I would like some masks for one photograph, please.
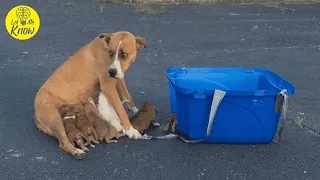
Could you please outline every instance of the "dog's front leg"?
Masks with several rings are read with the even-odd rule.
[[[130,94],[126,85],[125,79],[123,78],[122,78],[118,80],[117,87],[119,91],[119,92],[123,98],[130,101],[129,103],[129,107],[131,111],[135,114],[138,112],[138,108],[136,106]]]
[[[98,78],[100,79],[100,83],[101,89],[119,117],[123,127],[124,127],[125,133],[129,138],[140,139],[141,139],[142,136],[141,135],[137,130],[133,128],[130,122],[127,114],[120,100],[117,90],[116,86],[117,84],[117,80],[113,78],[111,78],[106,75],[102,78]]]

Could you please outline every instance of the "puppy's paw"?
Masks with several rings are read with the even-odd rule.
[[[132,138],[135,139],[141,139],[142,137],[142,135],[135,129],[131,126],[131,127],[125,132],[128,137],[132,139]]]
[[[84,152],[89,152],[89,149],[86,147],[82,147],[82,150],[86,151]]]
[[[84,158],[86,155],[86,154],[83,150],[79,149],[75,149],[77,150],[72,154],[73,157],[80,160]]]

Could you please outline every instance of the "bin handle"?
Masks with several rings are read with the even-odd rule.
[[[180,139],[187,143],[197,143],[201,142],[205,140],[211,135],[213,123],[217,110],[220,104],[226,93],[225,91],[219,90],[216,89],[214,93],[212,101],[211,108],[209,116],[209,121],[208,121],[206,137],[202,139],[198,140],[188,140],[184,138],[181,136],[179,136]]]
[[[167,76],[168,80],[170,81],[173,86],[175,86],[175,83],[172,79],[172,77],[175,77],[175,74],[178,72],[170,72],[172,73],[168,73]]]
[[[173,139],[178,137],[179,138],[183,141],[187,143],[198,143],[203,141],[207,139],[211,134],[214,118],[216,114],[218,108],[220,104],[226,93],[225,91],[219,90],[216,89],[214,93],[212,102],[211,107],[207,129],[206,137],[202,139],[198,140],[188,140],[181,136],[180,135],[171,133],[167,135],[161,136],[150,136],[146,134],[143,135],[142,139],[146,140],[153,139],[163,139],[161,140],[168,139]]]
[[[284,128],[287,115],[288,103],[288,98],[287,89],[283,89],[278,95],[277,98],[280,98],[278,97],[283,96],[282,108],[281,109],[281,114],[283,114],[283,116],[284,117],[280,118],[280,123],[279,121],[280,126],[278,132],[277,132],[279,139],[278,143],[279,142],[280,142],[282,136],[282,132]]]

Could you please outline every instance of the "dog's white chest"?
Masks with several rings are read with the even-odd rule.
[[[103,92],[100,92],[99,96],[98,105],[98,110],[101,118],[110,123],[119,131],[123,128],[122,127],[120,123],[120,119],[119,117],[112,106],[109,102],[105,96]]]
[[[114,109],[105,96],[103,92],[102,92],[99,94],[98,107],[99,112],[103,119],[105,119],[109,121],[110,120],[115,118],[117,119],[119,118]]]

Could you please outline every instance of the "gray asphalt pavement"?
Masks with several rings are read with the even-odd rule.
[[[320,130],[319,112],[320,102],[320,83],[320,48],[319,13],[320,5],[287,5],[281,8],[266,7],[258,5],[246,6],[221,6],[175,5],[165,6],[166,12],[161,15],[150,15],[135,12],[135,8],[131,5],[107,4],[94,3],[84,0],[72,0],[68,6],[61,1],[37,0],[17,0],[13,1],[0,1],[0,47],[0,173],[0,179],[30,179],[34,180],[91,179],[177,179],[181,180],[210,179],[278,179],[303,180],[320,179],[320,138],[317,134]],[[166,68],[176,66],[259,67],[270,69],[291,82],[296,86],[296,92],[289,102],[289,122],[284,130],[282,142],[265,145],[186,144],[179,140],[165,140],[134,141],[123,137],[117,144],[103,144],[91,149],[86,158],[80,161],[74,159],[60,149],[56,140],[39,131],[33,123],[33,99],[38,89],[54,70],[78,49],[101,32],[110,32],[124,30],[143,37],[147,40],[147,48],[138,53],[137,60],[127,72],[126,80],[130,91],[138,105],[149,99],[158,107],[158,118],[161,123],[170,115],[167,80],[165,74]],[[41,19],[41,26],[37,36],[26,41],[19,41],[10,37],[5,30],[4,21],[7,12],[14,6],[20,4],[29,5],[36,9]],[[303,119],[304,128],[300,128],[292,121],[298,118]],[[159,134],[155,129],[151,134]]]

